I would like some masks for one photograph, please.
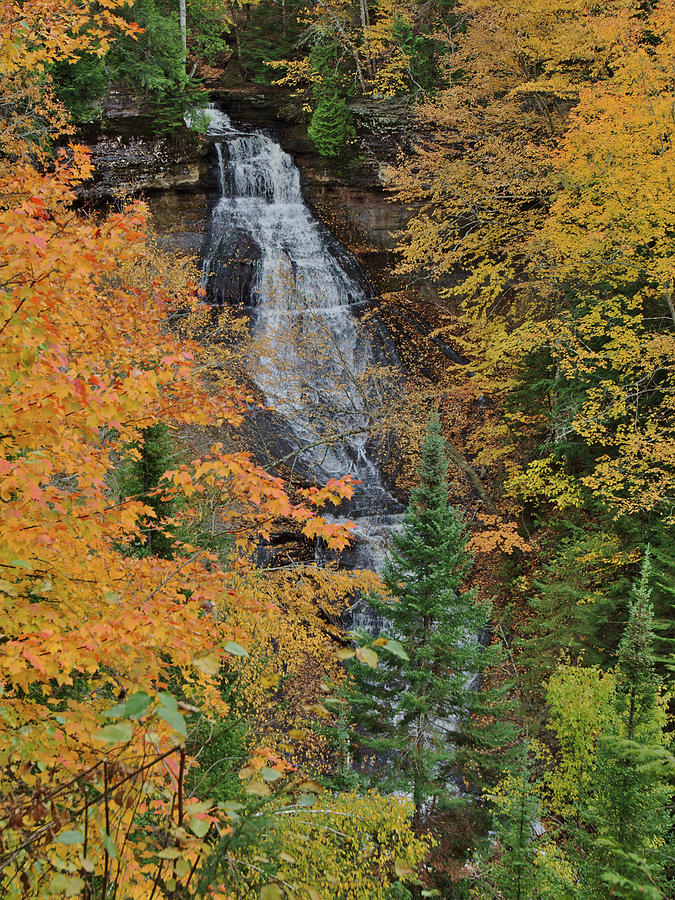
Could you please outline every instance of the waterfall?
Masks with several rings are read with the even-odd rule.
[[[219,169],[220,197],[212,213],[211,230],[204,258],[202,283],[212,304],[241,303],[251,314],[252,351],[246,368],[272,410],[291,457],[316,483],[350,473],[360,482],[351,501],[340,507],[338,519],[356,521],[354,546],[347,552],[348,565],[358,568],[380,568],[389,529],[399,525],[401,506],[384,486],[377,466],[368,453],[369,411],[374,396],[373,368],[379,353],[355,312],[370,300],[369,287],[357,264],[317,220],[303,200],[299,170],[277,142],[263,132],[241,132],[222,111],[210,107],[208,135],[215,143]]]

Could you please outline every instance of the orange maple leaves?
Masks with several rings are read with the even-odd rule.
[[[152,816],[162,840],[173,839],[191,866],[198,860],[204,817],[213,813],[186,802],[177,822],[171,799],[181,795],[184,772],[176,763],[186,732],[185,716],[227,714],[218,686],[219,668],[248,636],[242,626],[210,614],[230,584],[217,556],[190,544],[177,545],[174,560],[129,557],[119,549],[141,534],[148,507],[137,498],[116,501],[110,486],[115,464],[146,427],[159,422],[197,426],[238,425],[246,408],[242,393],[209,391],[199,380],[200,346],[172,335],[164,324],[172,299],[158,281],[145,292],[132,277],[145,258],[145,209],[140,203],[96,220],[75,212],[75,187],[92,172],[86,149],[72,144],[40,172],[28,157],[39,149],[28,133],[35,122],[26,115],[5,131],[0,149],[13,157],[11,165],[0,164],[0,557],[0,768],[9,785],[0,802],[0,884],[19,894],[74,893],[93,876],[123,880],[125,896],[142,896],[157,871],[157,860],[142,863],[139,856],[162,849],[142,839],[127,840],[138,811]],[[306,534],[323,537],[337,547],[346,541],[346,529],[326,522],[315,510],[351,492],[349,481],[292,501],[279,480],[266,475],[245,453],[227,453],[217,444],[204,458],[166,475],[166,489],[189,495],[216,493],[224,521],[247,550],[279,516],[294,519]],[[68,4],[39,0],[1,5],[0,75],[3,91],[32,97],[34,76],[46,63],[84,51],[104,51],[111,27],[131,28],[113,13],[124,0]],[[115,697],[148,698],[142,710],[104,725]],[[60,113],[48,104],[46,135],[62,128]],[[182,708],[168,692],[177,675],[187,701]],[[241,598],[250,616],[265,614],[254,598]]]

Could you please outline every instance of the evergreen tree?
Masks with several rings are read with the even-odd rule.
[[[632,740],[637,726],[644,722],[656,703],[656,687],[654,641],[654,617],[649,582],[652,572],[649,547],[644,557],[639,585],[635,589],[629,605],[629,618],[618,650],[619,692],[625,698],[627,706],[627,737]]]
[[[246,18],[232,26],[239,51],[239,59],[244,79],[260,84],[270,84],[278,75],[278,71],[268,64],[293,57],[296,54],[302,31],[298,17],[304,5],[296,0],[285,0],[280,13],[279,4],[271,0],[263,0],[255,4],[246,5]]]
[[[479,744],[486,750],[505,737],[476,727],[475,719],[484,711],[488,695],[473,689],[472,678],[483,668],[487,657],[478,639],[488,623],[490,607],[475,602],[475,592],[462,589],[472,565],[465,529],[457,511],[448,504],[447,463],[439,418],[435,412],[431,417],[419,469],[419,486],[412,491],[401,533],[393,533],[383,578],[394,598],[392,603],[369,597],[367,602],[389,622],[395,642],[377,639],[373,645],[394,651],[382,658],[376,671],[366,676],[352,665],[360,690],[353,702],[363,744],[390,759],[386,779],[389,788],[409,791],[413,797],[417,826],[429,808],[452,803],[459,791],[451,789],[451,779],[464,776],[463,786],[468,780],[468,759]]]
[[[551,713],[551,728],[555,732],[559,757],[555,769],[547,773],[545,792],[553,812],[565,818],[566,849],[578,873],[579,897],[585,900],[604,900],[608,896],[630,900],[640,897],[660,900],[670,895],[667,868],[671,838],[668,809],[671,793],[664,764],[652,765],[648,762],[667,758],[656,750],[667,746],[666,723],[655,672],[654,627],[649,581],[651,573],[650,553],[646,551],[641,577],[630,598],[628,620],[619,644],[617,673],[601,673],[599,669],[562,664],[548,682],[547,700]]]
[[[308,133],[321,156],[335,157],[341,155],[353,141],[356,135],[352,120],[352,116],[346,104],[345,98],[340,95],[331,85],[323,87],[308,129]]]
[[[322,156],[335,157],[344,154],[356,137],[352,114],[347,106],[344,87],[338,67],[337,46],[333,40],[315,44],[310,55],[310,61],[316,78],[313,89],[315,105],[308,131],[309,136]]]
[[[165,497],[159,487],[163,477],[168,468],[172,450],[168,427],[163,423],[158,423],[143,430],[143,436],[139,446],[140,457],[129,458],[124,461],[118,481],[118,490],[123,497],[134,497],[141,500],[154,511],[155,517],[148,516],[144,523],[144,540],[134,544],[130,549],[136,555],[152,555],[170,559],[173,554],[173,539],[163,522],[172,515],[175,510],[176,501]]]
[[[529,745],[524,743],[514,771],[509,773],[490,794],[496,812],[493,837],[490,841],[487,864],[480,857],[476,860],[481,872],[473,895],[484,900],[530,900],[554,897],[558,900],[571,896],[569,884],[565,884],[564,865],[546,866],[545,861],[561,860],[554,845],[537,827],[541,813],[540,790],[534,780],[529,755]]]
[[[618,648],[617,697],[620,719],[618,732],[603,735],[599,743],[595,798],[589,820],[595,832],[590,840],[583,866],[589,890],[594,890],[592,896],[603,897],[609,884],[613,896],[627,900],[639,897],[663,897],[668,896],[664,863],[666,846],[671,838],[667,809],[672,794],[662,772],[641,765],[643,755],[650,745],[663,746],[665,741],[663,712],[658,709],[659,688],[655,672],[654,619],[650,583],[652,569],[650,551],[647,547],[644,557],[640,579],[629,602],[629,617]]]

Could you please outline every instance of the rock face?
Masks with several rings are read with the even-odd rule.
[[[90,146],[95,172],[94,178],[82,188],[82,196],[91,203],[104,202],[124,194],[137,194],[144,191],[161,191],[198,186],[205,172],[207,144],[187,131],[166,135],[158,134],[152,111],[128,91],[111,90],[104,101],[102,119],[98,124],[83,127],[80,138]]]
[[[307,135],[306,125],[299,125],[288,110],[287,97],[274,89],[252,86],[224,90],[214,84],[211,94],[234,121],[249,127],[268,130],[294,160],[302,174],[304,192],[308,201],[335,236],[353,250],[380,287],[389,262],[395,233],[405,225],[410,211],[388,199],[386,192],[386,168],[411,139],[412,115],[406,102],[399,100],[362,101],[351,106],[358,126],[358,146],[354,159],[347,163],[320,158]],[[151,109],[126,90],[113,89],[105,99],[101,123],[83,128],[79,139],[90,146],[96,175],[81,191],[83,203],[103,206],[127,195],[141,195],[149,202],[156,230],[167,245],[191,255],[199,255],[210,225],[210,211],[219,194],[217,167],[213,144],[185,130],[167,135],[158,135]]]
[[[152,138],[141,135],[137,136],[110,135],[102,134],[92,145],[92,160],[98,175],[90,185],[85,187],[85,195],[90,199],[96,201],[106,200],[127,193],[138,193],[142,191],[162,191],[199,185],[202,173],[202,162],[192,151],[186,152],[167,138]]]
[[[199,253],[209,218],[209,191],[217,192],[217,187],[210,184],[209,143],[185,129],[168,135],[158,134],[156,122],[151,109],[128,90],[111,89],[104,100],[101,122],[81,128],[79,140],[89,146],[95,171],[92,179],[80,188],[82,204],[96,207],[118,202],[125,196],[142,196],[150,204],[156,229],[167,244],[192,255]]]

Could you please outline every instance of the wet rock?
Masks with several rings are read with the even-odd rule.
[[[90,145],[95,174],[93,179],[83,186],[82,193],[88,199],[96,202],[130,194],[136,194],[146,191],[163,191],[198,186],[203,171],[199,157],[176,148],[168,138],[129,137],[101,135],[99,139]]]
[[[400,151],[409,147],[414,133],[414,117],[409,98],[369,99],[349,104],[356,120],[357,144],[352,158],[347,160],[333,160],[320,157],[307,134],[307,124],[298,123],[297,114],[287,94],[277,89],[258,85],[226,89],[214,87],[212,95],[234,121],[245,123],[247,127],[267,129],[294,159],[303,176],[303,185],[308,201],[335,232],[335,219],[342,223],[343,229],[356,228],[361,242],[379,251],[391,251],[395,242],[395,233],[405,226],[411,212],[404,205],[393,203],[386,192],[388,165],[394,163]]]
[[[80,193],[83,200],[96,204],[105,203],[124,195],[190,189],[200,184],[206,173],[205,157],[209,148],[206,141],[184,129],[166,135],[158,134],[156,118],[149,104],[126,89],[111,87],[102,103],[102,117],[99,122],[82,127],[78,138],[90,148],[94,170],[94,177],[80,188]]]

